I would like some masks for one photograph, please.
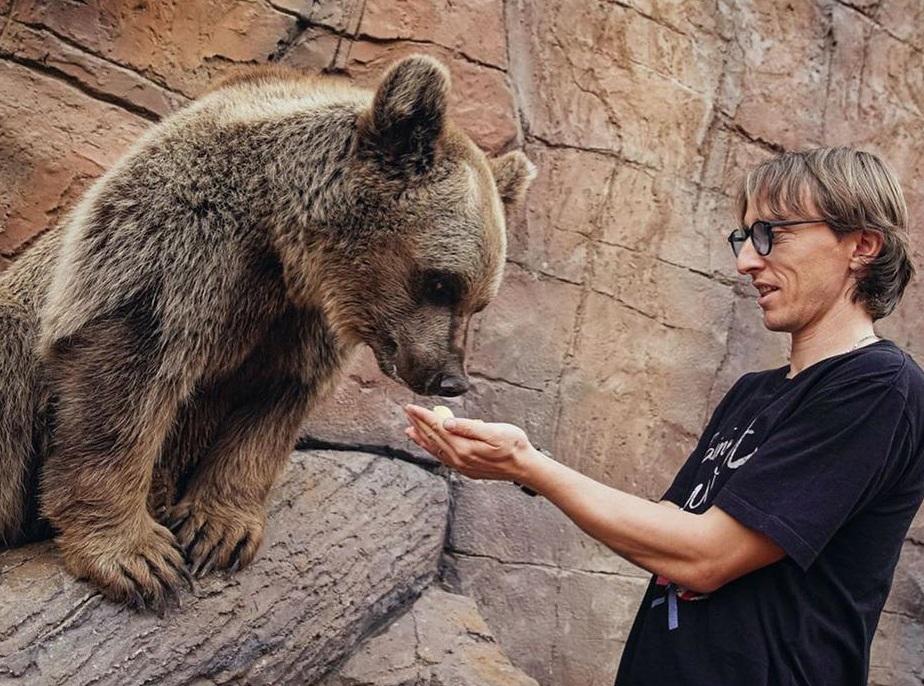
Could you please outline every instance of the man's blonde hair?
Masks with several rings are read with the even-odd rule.
[[[855,302],[861,301],[875,321],[886,316],[894,310],[915,270],[910,260],[908,232],[908,213],[903,194],[895,173],[875,154],[844,147],[830,147],[797,152],[786,152],[763,162],[748,174],[739,188],[737,202],[738,219],[743,223],[748,206],[753,205],[773,214],[765,220],[798,217],[822,219],[838,235],[863,229],[879,233],[884,241],[879,254],[855,274],[856,281],[852,296]]]

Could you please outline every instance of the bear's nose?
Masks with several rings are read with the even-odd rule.
[[[432,387],[437,395],[444,397],[454,397],[462,394],[469,390],[471,384],[464,378],[453,375],[447,375],[439,374],[434,380]]]

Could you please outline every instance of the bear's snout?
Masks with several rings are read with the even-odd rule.
[[[437,395],[443,397],[453,397],[461,395],[468,391],[471,385],[467,378],[451,374],[438,373],[428,385],[427,392],[430,395]]]

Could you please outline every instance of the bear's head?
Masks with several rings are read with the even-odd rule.
[[[425,56],[412,56],[393,65],[381,80],[368,109],[360,114],[353,146],[353,214],[363,226],[357,232],[366,238],[353,244],[349,263],[352,273],[338,299],[348,302],[351,326],[358,338],[372,348],[382,372],[422,395],[460,396],[469,388],[464,359],[469,320],[493,300],[501,282],[506,253],[505,209],[521,201],[536,169],[521,152],[514,151],[490,160],[468,137],[446,120],[449,74],[439,62]]]

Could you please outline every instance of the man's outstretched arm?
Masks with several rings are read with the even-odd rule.
[[[555,504],[584,531],[636,565],[696,592],[708,593],[749,572],[781,559],[786,553],[766,536],[744,526],[715,506],[700,514],[689,513],[666,501],[655,503],[604,485],[552,459],[534,448],[523,431],[513,425],[460,419],[441,420],[426,408],[410,405],[405,408],[413,425],[408,431],[409,437],[448,465],[470,478],[511,480],[529,487]]]
[[[638,566],[667,578],[681,586],[700,593],[708,593],[747,573],[784,558],[785,552],[768,537],[744,526],[714,505],[701,515],[685,512],[669,501],[653,502],[604,485],[532,449],[535,454],[526,458],[527,467],[521,481],[551,501],[588,534]]]

